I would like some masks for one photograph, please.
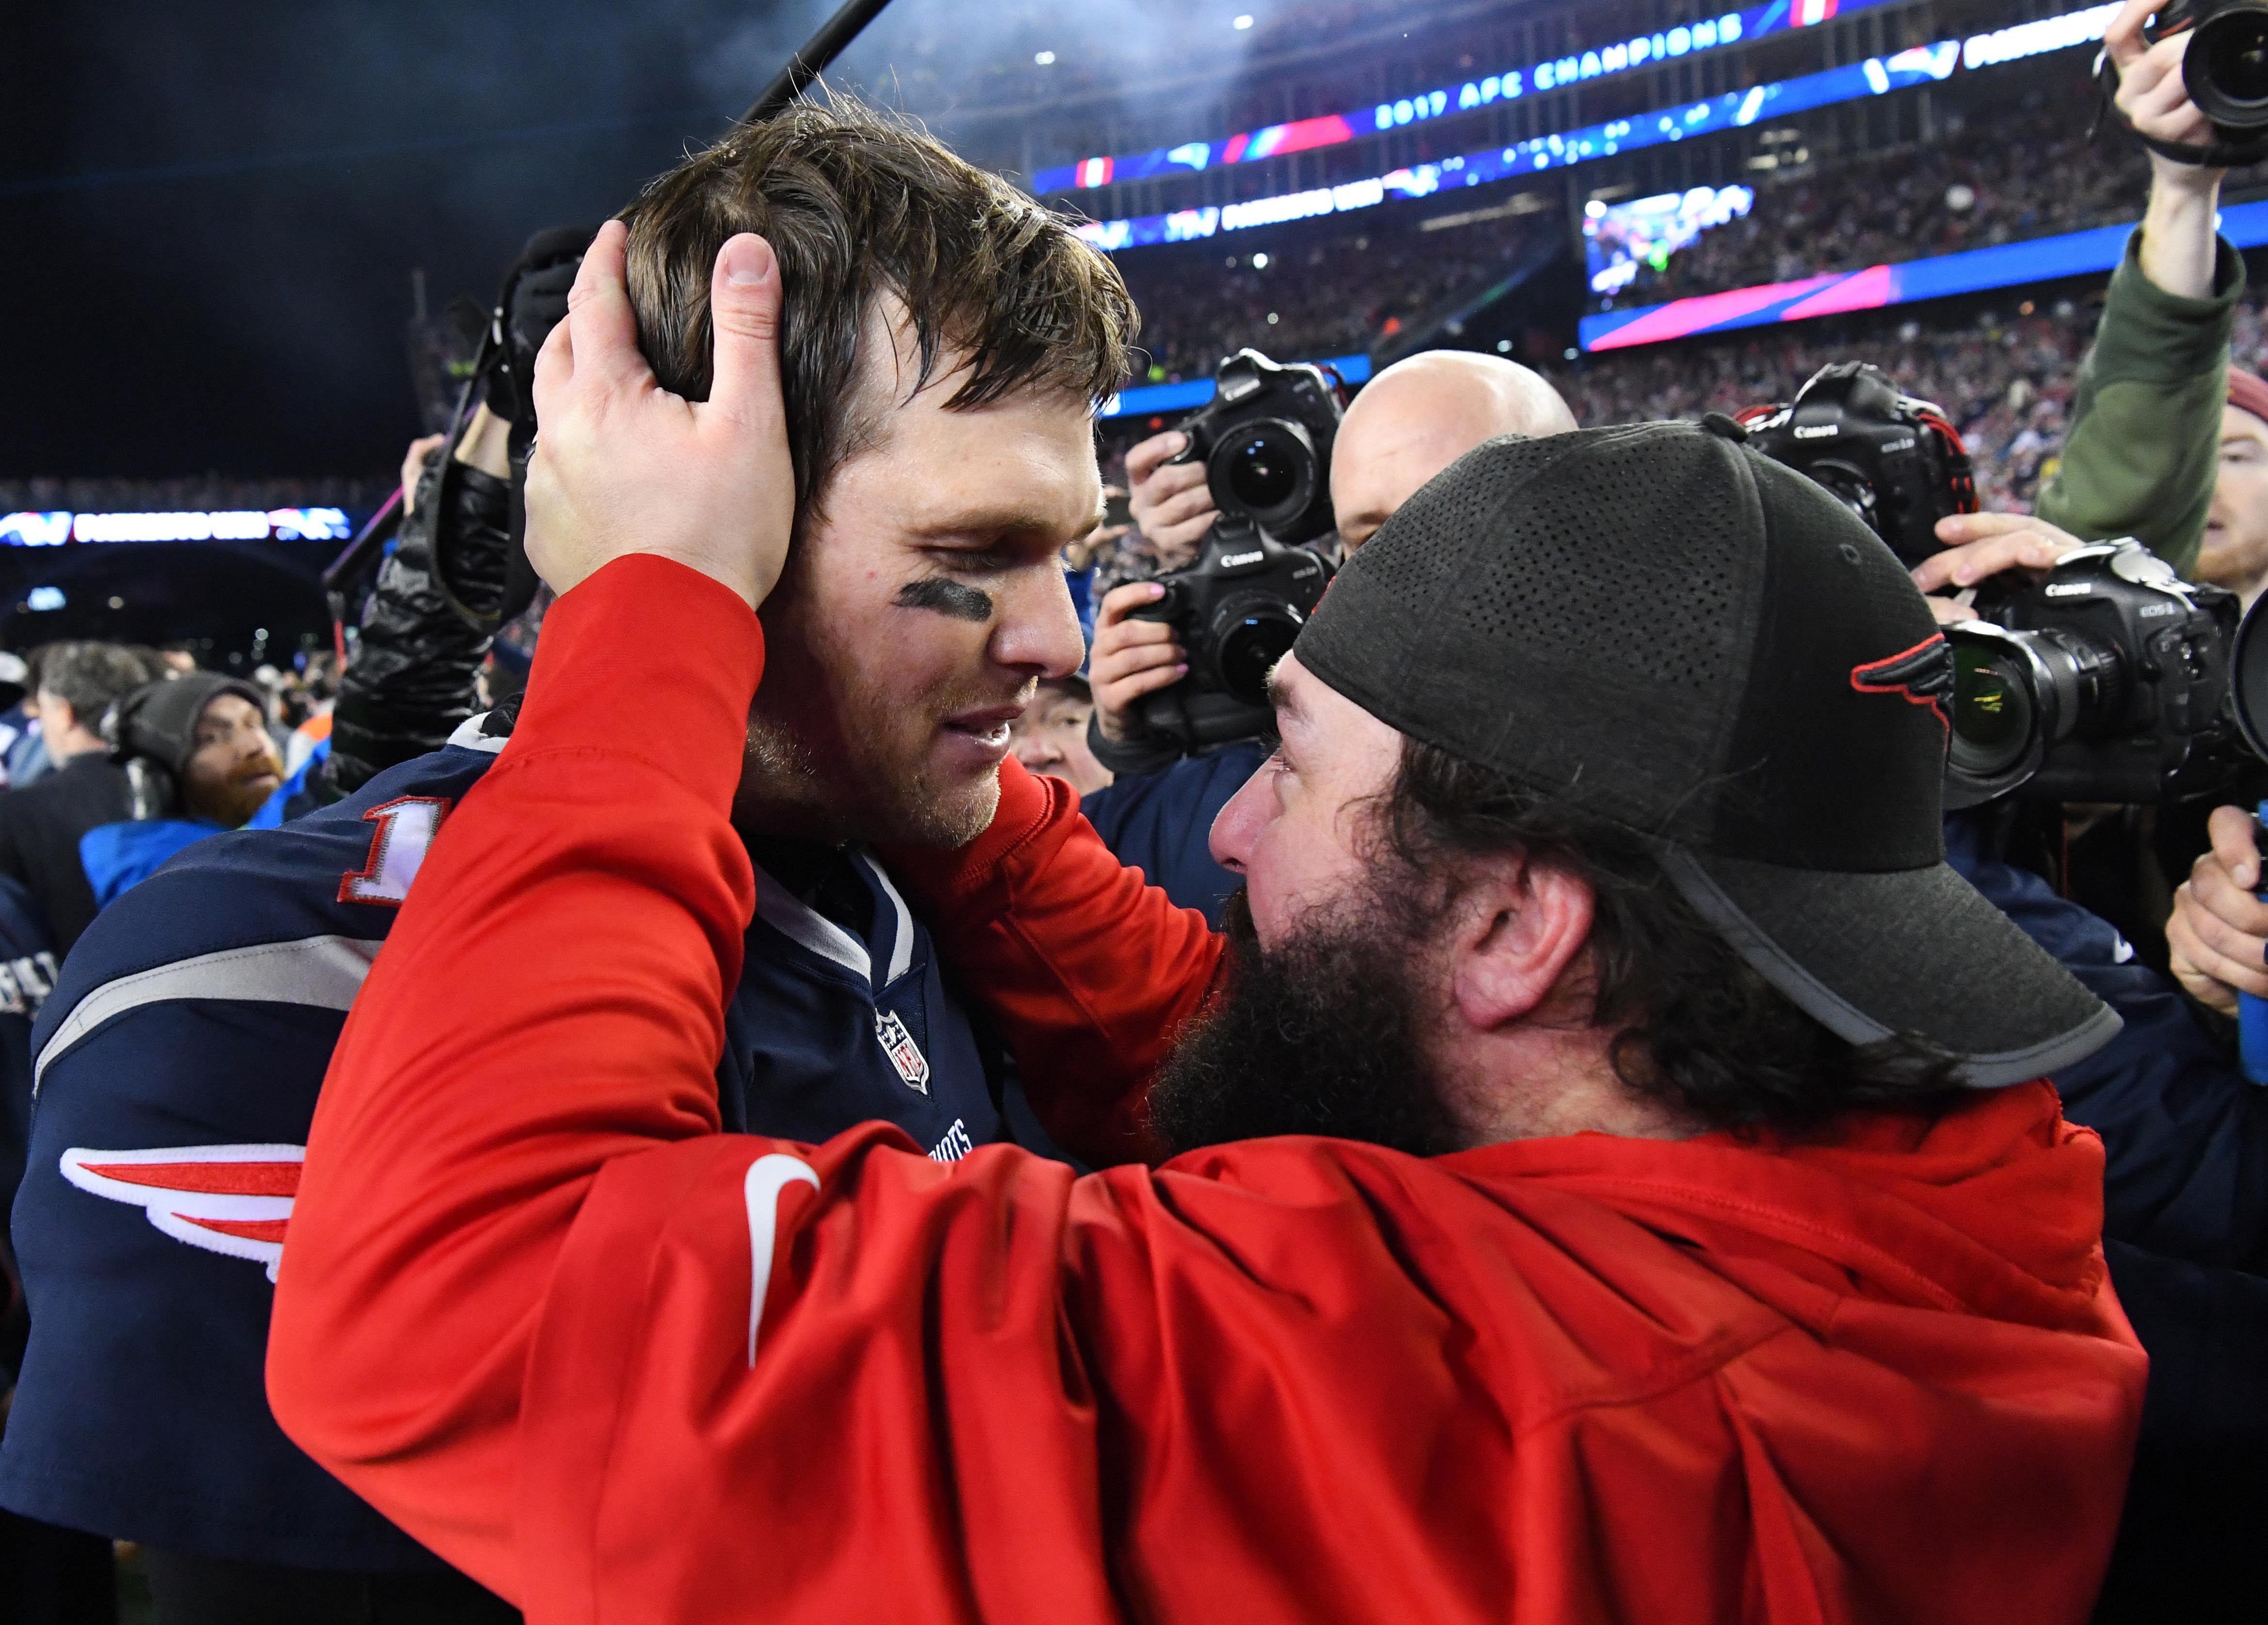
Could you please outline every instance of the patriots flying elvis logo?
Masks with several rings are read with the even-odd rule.
[[[276,1281],[284,1240],[300,1175],[305,1147],[294,1144],[225,1144],[123,1151],[70,1148],[60,1158],[61,1173],[71,1185],[98,1197],[143,1207],[152,1226],[173,1239],[214,1253],[261,1263],[270,1282]]]

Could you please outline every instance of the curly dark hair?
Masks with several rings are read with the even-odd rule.
[[[1417,886],[1378,888],[1407,898],[1412,923],[1437,918],[1454,902],[1472,859],[1515,849],[1585,880],[1597,900],[1588,946],[1595,1023],[1616,1030],[1609,1055],[1625,1087],[1672,1106],[1713,1129],[1807,1132],[1853,1108],[1886,1107],[1939,1112],[1959,1098],[1956,1056],[1911,1033],[1860,1047],[1839,1037],[1785,997],[1700,917],[1670,880],[1646,839],[1437,747],[1406,740],[1396,780],[1381,805],[1382,859],[1401,864]]]

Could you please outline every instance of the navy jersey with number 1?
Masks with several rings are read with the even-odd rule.
[[[496,757],[509,724],[475,719],[443,750],[380,775],[354,798],[279,828],[216,836],[190,848],[103,913],[71,953],[33,1036],[35,1096],[27,1169],[14,1211],[14,1233],[32,1309],[32,1341],[0,1453],[0,1505],[44,1520],[202,1555],[327,1569],[400,1571],[438,1563],[290,1444],[268,1412],[262,1374],[273,1282],[317,1093],[347,1012],[435,834]],[[814,1142],[873,1118],[893,1121],[945,1161],[1003,1136],[1000,1065],[944,982],[926,930],[880,864],[856,849],[828,856],[828,893],[853,903],[823,914],[763,868],[718,1075],[724,1127]]]

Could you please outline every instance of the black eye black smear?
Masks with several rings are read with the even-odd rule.
[[[895,599],[897,607],[931,610],[951,617],[978,623],[990,620],[994,613],[994,600],[983,591],[947,579],[935,577],[907,584]]]

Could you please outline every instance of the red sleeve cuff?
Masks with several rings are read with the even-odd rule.
[[[580,748],[639,754],[665,769],[711,806],[728,810],[741,776],[748,710],[762,669],[763,642],[758,617],[734,592],[686,565],[652,554],[615,559],[560,598],[546,616],[523,707],[508,754]]]

